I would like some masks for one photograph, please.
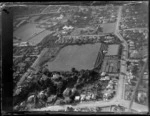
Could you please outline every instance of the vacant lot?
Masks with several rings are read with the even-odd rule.
[[[115,30],[116,23],[108,23],[100,25],[103,27],[103,33],[113,33]]]
[[[36,24],[32,24],[28,23],[20,27],[16,30],[14,32],[14,37],[19,37],[22,41],[23,42],[27,41],[29,39],[37,33],[38,35],[38,33],[43,31],[45,29],[38,28],[37,29]]]
[[[78,46],[79,45],[68,46],[62,49],[59,53],[56,58],[53,62],[49,62],[47,63],[50,70],[51,71],[66,71],[71,70],[72,67],[74,67],[78,70],[85,69],[93,69],[100,47],[101,44],[99,43],[95,43],[97,44],[89,44]]]

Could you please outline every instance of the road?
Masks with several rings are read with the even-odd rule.
[[[37,55],[37,59],[35,61],[32,65],[31,67],[36,70],[38,70],[38,65],[39,61],[48,50],[48,48],[44,48],[46,49],[43,49],[41,53],[39,54],[41,55]],[[28,69],[28,71],[24,74],[23,75],[20,79],[17,84],[17,86],[20,86],[24,81],[28,75],[30,71],[30,69]]]
[[[66,38],[73,37],[99,37],[107,35],[108,34],[103,34],[101,35],[73,35],[69,36],[71,35],[65,36],[62,37],[68,37]]]
[[[119,24],[121,20],[121,16],[122,12],[121,13],[122,9],[122,5],[119,9],[118,17],[116,27],[115,33],[122,42],[122,43],[124,47],[123,53],[121,54],[123,54],[121,60],[121,71],[119,72],[124,72],[122,73],[126,74],[127,67],[126,65],[126,61],[128,61],[128,45],[126,41],[126,39],[125,41],[121,35],[120,36],[119,29]],[[124,76],[120,74],[120,81],[121,85],[119,85],[119,89],[120,88],[118,92],[118,94],[121,94],[117,96],[118,98],[119,103],[120,105],[128,108],[130,103],[130,101],[126,100],[125,101],[123,96],[124,96],[125,89],[124,91],[125,87],[125,78]],[[141,105],[137,103],[134,102],[132,108],[133,109],[137,111],[141,112],[143,111],[148,112],[148,107],[143,105]],[[131,30],[134,29],[140,29],[138,28],[131,28]],[[144,29],[146,28],[141,28]]]
[[[127,29],[123,29],[126,30],[134,30],[132,31],[137,30],[141,31],[148,30],[148,28],[147,28],[131,28]]]

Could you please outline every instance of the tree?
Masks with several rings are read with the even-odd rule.
[[[50,72],[49,71],[45,66],[42,70],[42,73],[46,75]]]
[[[138,66],[135,65],[132,70],[133,75],[137,75],[138,71]]]
[[[132,63],[129,61],[125,62],[127,63],[127,67],[128,66]]]
[[[58,97],[62,97],[62,92],[63,82],[61,81],[62,82],[57,82],[57,88],[56,93]]]
[[[55,103],[55,105],[63,105],[65,103],[63,99],[58,99]]]
[[[68,104],[71,103],[72,99],[71,101],[70,97],[66,97],[64,100],[64,103]]]
[[[71,70],[73,73],[77,73],[77,70],[73,67]]]
[[[63,93],[64,98],[65,97],[69,97],[71,94],[72,93],[70,88],[66,88]]]
[[[56,101],[57,97],[56,95],[50,95],[52,96],[48,97],[47,101],[48,103],[52,103]]]

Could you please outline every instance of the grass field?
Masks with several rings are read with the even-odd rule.
[[[28,23],[20,27],[16,30],[14,31],[13,36],[15,37],[19,37],[22,41],[23,42],[27,41],[29,39],[36,33],[42,32],[44,29],[38,28],[36,28],[36,24],[34,24]]]
[[[72,67],[74,67],[78,70],[85,69],[93,69],[94,67],[95,62],[97,58],[100,47],[101,44],[99,43],[95,43],[97,44],[88,44],[79,46],[79,45],[68,46],[62,49],[56,57],[56,59],[52,62],[48,62],[48,67],[50,71],[67,71],[71,70]]]
[[[30,40],[28,41],[32,43],[32,45],[36,45],[42,41],[42,39],[43,39],[48,35],[52,33],[51,31],[46,30],[42,32],[36,36],[35,36]]]
[[[103,33],[113,33],[115,30],[116,23],[108,23],[100,25],[103,27]]]

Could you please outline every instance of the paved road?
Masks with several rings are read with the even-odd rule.
[[[73,35],[69,36],[71,35],[65,36],[62,37],[69,37],[67,38],[72,37],[93,37],[94,36],[99,37],[107,35],[108,34],[104,34],[100,35]]]
[[[126,68],[127,70],[126,62],[128,59],[128,45],[126,41],[126,39],[125,41],[121,35],[120,36],[119,29],[119,24],[121,20],[121,14],[122,14],[121,11],[122,7],[121,6],[119,11],[120,13],[118,13],[118,17],[117,24],[116,28],[115,33],[118,37],[123,43],[124,48],[123,52],[124,56],[123,54],[122,59],[126,59],[125,60],[121,60],[121,64],[122,64],[121,68],[121,72],[125,72],[123,73],[126,74]],[[124,91],[125,87],[125,77],[122,75],[120,75],[120,80],[122,84],[123,85],[119,86],[120,88],[118,92],[122,90],[122,98],[120,99],[121,98],[117,98],[120,100],[118,100],[120,105],[128,108],[130,103],[131,102],[123,99],[125,98],[123,98],[125,90]],[[140,112],[143,111],[148,112],[148,107],[134,102],[132,106],[132,110],[133,109]],[[140,29],[138,28],[133,28],[130,30],[135,29]],[[121,93],[120,96],[117,97],[120,97],[121,97]],[[141,28],[144,29],[146,28]]]
[[[140,31],[148,30],[148,28],[130,28],[128,29],[123,29],[126,30],[140,30],[138,31],[142,30]]]

